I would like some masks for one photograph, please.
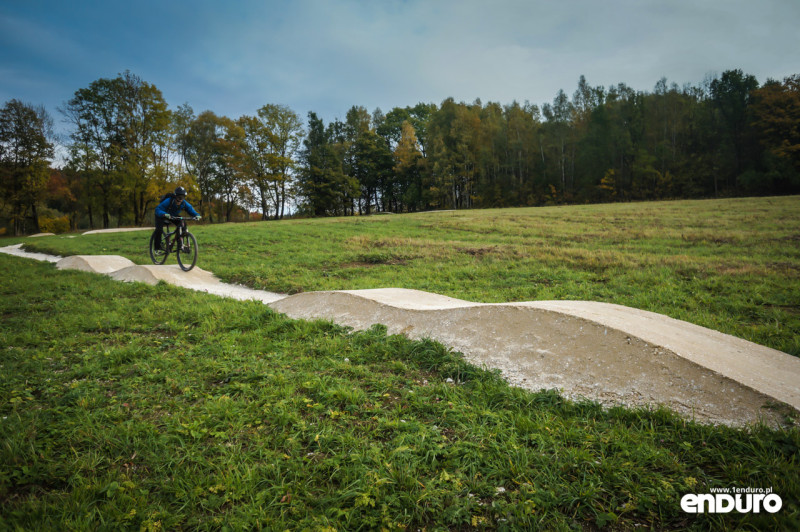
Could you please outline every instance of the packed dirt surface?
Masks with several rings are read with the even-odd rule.
[[[56,267],[61,270],[66,269],[70,269],[91,272],[95,273],[110,274],[119,270],[135,265],[133,262],[126,258],[119,256],[107,256],[79,255],[64,258],[56,262]]]
[[[16,245],[8,246],[0,248],[0,252],[11,255],[28,258],[41,261],[51,262],[55,263],[62,259],[62,257],[39,253],[28,252],[21,249],[23,244],[18,244]]]
[[[324,318],[360,330],[379,322],[387,326],[390,333],[404,334],[412,338],[433,338],[463,353],[472,363],[500,370],[509,383],[532,390],[557,389],[567,397],[593,399],[605,405],[652,406],[663,405],[686,417],[705,422],[740,425],[762,421],[780,425],[785,413],[800,406],[800,360],[785,353],[658,314],[602,303],[571,301],[556,301],[498,304],[473,303],[419,291],[402,289],[314,292],[293,295],[269,305],[293,318]]]
[[[569,398],[594,400],[606,405],[665,406],[686,417],[702,422],[738,426],[763,421],[774,426],[784,423],[786,414],[796,415],[800,409],[800,358],[721,333],[654,313],[611,304],[576,301],[549,301],[500,304],[475,303],[415,290],[389,288],[368,290],[312,292],[288,296],[221,283],[213,274],[198,268],[185,273],[176,266],[139,266],[119,256],[78,256],[63,258],[27,253],[14,246],[0,251],[55,262],[58,269],[77,269],[105,274],[122,281],[137,281],[155,285],[159,281],[235,299],[260,301],[293,318],[326,319],[361,330],[380,322],[392,333],[403,334],[411,338],[432,338],[464,354],[466,359],[477,365],[499,370],[511,384],[533,390],[556,389]]]
[[[196,267],[189,272],[185,272],[177,265],[152,266],[148,265],[131,265],[110,274],[113,279],[127,282],[136,281],[154,285],[161,281],[186,288],[240,300],[254,300],[269,304],[286,296],[269,292],[250,289],[242,286],[232,285],[223,283],[211,273]]]
[[[131,228],[116,228],[108,229],[92,230],[82,233],[84,235],[98,234],[109,233],[121,232],[140,231],[153,231],[155,227],[135,227]]]

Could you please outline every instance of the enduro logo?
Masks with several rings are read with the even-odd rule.
[[[687,513],[729,513],[733,511],[741,513],[759,513],[763,510],[769,513],[776,513],[782,508],[782,500],[780,496],[773,493],[771,488],[713,488],[709,494],[686,494],[681,499],[681,509]]]

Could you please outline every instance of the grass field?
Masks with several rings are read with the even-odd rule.
[[[603,410],[594,404],[568,402],[551,392],[534,393],[509,387],[497,375],[474,367],[436,343],[388,336],[379,328],[356,334],[325,322],[290,321],[259,303],[234,301],[164,285],[125,284],[96,274],[57,270],[51,265],[0,254],[0,509],[0,530],[126,529],[143,530],[429,530],[705,529],[796,530],[800,525],[800,431],[755,427],[747,431],[695,425],[664,411]],[[686,515],[679,507],[683,493],[706,493],[715,488],[772,488],[784,501],[779,513]],[[344,221],[285,223],[289,230],[335,234]],[[222,229],[200,228],[205,241],[224,234]],[[263,231],[256,225],[235,231]]]
[[[192,227],[200,243],[201,254],[198,265],[231,282],[282,293],[319,290],[394,287],[413,288],[479,302],[573,299],[609,302],[661,313],[740,337],[800,356],[800,197],[782,197],[447,212],[199,226]],[[146,233],[119,233],[70,238],[59,236],[24,240],[31,249],[62,254],[120,254],[138,263],[148,263]]]

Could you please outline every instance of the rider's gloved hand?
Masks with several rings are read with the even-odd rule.
[[[202,216],[198,215],[199,216],[195,216],[194,219],[195,220],[199,220],[197,221],[201,220]]]
[[[169,213],[165,213],[164,216],[164,217],[166,220],[170,220],[171,219],[171,215]]]

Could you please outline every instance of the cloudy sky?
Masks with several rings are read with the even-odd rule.
[[[326,121],[343,117],[352,104],[387,111],[421,102],[439,103],[450,95],[459,101],[550,103],[560,88],[571,95],[581,74],[593,85],[607,86],[623,82],[638,90],[650,90],[662,76],[672,82],[697,84],[728,69],[739,68],[763,81],[800,73],[800,0],[297,0],[0,0],[0,104],[13,98],[45,106],[58,122],[63,118],[56,110],[77,90],[100,78],[111,78],[127,69],[160,89],[172,109],[187,101],[197,113],[207,109],[232,118],[250,114],[266,103],[287,104],[305,119],[307,111],[315,111]]]

